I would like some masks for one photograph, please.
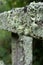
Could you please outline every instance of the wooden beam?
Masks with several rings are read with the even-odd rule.
[[[20,34],[24,35],[28,35],[29,37],[29,35],[36,38],[40,38],[43,39],[43,3],[39,2],[40,3],[31,2],[33,3],[29,3],[31,4],[25,7],[17,8],[16,8],[9,11],[6,11],[2,13],[0,13],[0,29],[8,30],[9,31]]]

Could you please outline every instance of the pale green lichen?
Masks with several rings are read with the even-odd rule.
[[[0,29],[4,29],[15,33],[15,32],[19,34],[23,34],[22,33],[25,35],[30,35],[31,37],[31,34],[34,38],[34,36],[38,38],[42,37],[43,39],[43,3],[41,2],[37,3],[34,2],[30,3],[27,7],[26,5],[27,9],[27,10],[26,14],[24,11],[24,7],[20,8],[16,8],[6,12],[2,13],[0,13],[0,20],[1,26],[0,24]],[[40,30],[39,31],[39,29],[40,29]],[[40,31],[41,31],[41,32],[40,33]],[[30,32],[31,32],[31,33],[30,34]]]

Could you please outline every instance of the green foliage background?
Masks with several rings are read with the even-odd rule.
[[[6,65],[12,65],[11,62],[11,32],[6,31],[2,30],[0,30],[0,60],[3,60],[4,61]],[[33,0],[0,0],[0,13],[6,11],[11,10],[13,8],[25,6],[29,4],[30,2],[35,1]],[[39,62],[38,61],[33,64],[34,65],[39,65]],[[35,0],[37,2],[39,1],[43,1],[43,0]],[[35,50],[33,51],[35,51],[38,49]],[[37,51],[38,52],[40,50]]]

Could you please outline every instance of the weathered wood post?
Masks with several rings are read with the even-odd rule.
[[[32,63],[32,42],[33,38],[42,39],[43,39],[43,3],[39,2],[40,3],[31,2],[33,3],[29,3],[31,4],[25,7],[20,8],[16,8],[12,10],[1,13],[0,14],[0,29],[2,29],[6,30],[11,31],[12,39],[11,46],[12,44],[12,65],[31,65]]]
[[[16,38],[18,36],[16,35],[18,34],[13,34],[13,37],[12,35],[13,39],[12,37],[12,65],[27,65],[31,63],[32,61],[32,38],[31,37],[21,36],[20,37],[15,39],[14,36],[13,38],[14,35],[15,35]]]

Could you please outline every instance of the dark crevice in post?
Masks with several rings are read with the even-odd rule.
[[[13,38],[18,39],[19,37],[20,36],[16,33],[12,33],[14,32],[11,33]]]
[[[37,65],[38,62],[38,65],[43,65],[43,40],[33,38],[33,65],[37,64],[35,65]]]
[[[13,33],[11,33],[12,39],[12,44],[11,42],[12,46],[12,65],[17,65],[18,61],[18,48],[19,42],[18,44],[19,35],[16,33],[11,32]]]
[[[27,11],[27,7],[24,7],[24,13],[28,12]]]

